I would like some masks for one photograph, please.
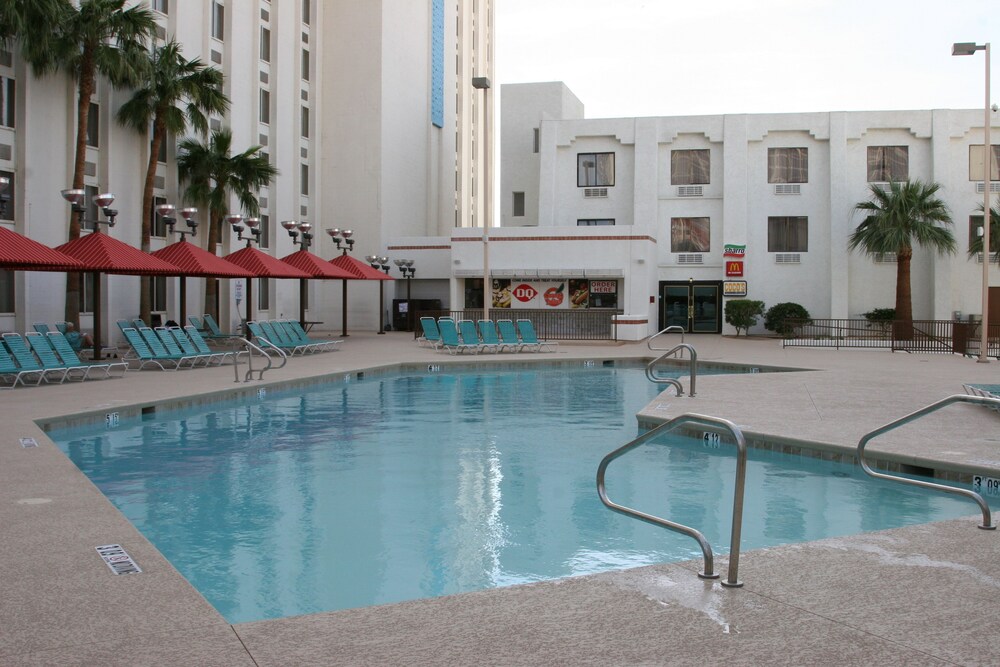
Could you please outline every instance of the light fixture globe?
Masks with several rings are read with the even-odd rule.
[[[368,263],[373,265],[376,264],[379,258],[377,256],[373,255],[369,255],[364,257],[366,258],[365,259]]]
[[[81,189],[65,189],[61,191],[62,197],[71,204],[75,206],[81,205],[85,198],[85,190]]]
[[[340,235],[340,229],[338,228],[329,228],[325,230],[327,231],[326,232],[330,237],[335,239],[336,237]]]
[[[353,230],[347,229],[343,230],[341,230],[340,234],[345,240],[350,239],[353,235]]]
[[[298,230],[304,233],[308,233],[312,230],[313,226],[311,223],[306,222],[302,222],[298,224]]]
[[[248,228],[252,229],[256,229],[260,223],[260,219],[255,217],[249,217],[244,219],[244,222]]]
[[[156,205],[155,210],[156,214],[162,217],[173,218],[176,210],[174,205],[167,204]]]
[[[109,192],[100,194],[94,198],[94,201],[97,206],[101,208],[107,208],[113,203],[115,199],[115,195]]]
[[[280,223],[283,228],[290,232],[291,232],[297,228],[299,223],[294,220],[285,220]]]
[[[194,216],[198,213],[198,209],[194,207],[189,207],[181,209],[180,214],[190,226],[192,223],[196,225],[197,221],[193,220]]]
[[[226,223],[231,225],[235,227],[240,224],[243,220],[243,216],[239,214],[229,214],[224,217]]]

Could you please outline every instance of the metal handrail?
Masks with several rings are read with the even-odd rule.
[[[253,352],[256,351],[262,355],[267,361],[267,365],[257,371],[258,375],[257,379],[262,381],[264,373],[273,367],[272,357],[263,349],[246,338],[238,338],[244,345],[247,349],[234,352],[234,375],[236,383],[241,383],[238,370],[240,354],[246,353],[248,369],[245,375],[243,382],[248,382],[252,380],[255,371],[252,364]],[[287,354],[281,349],[265,341],[273,350],[277,351],[282,360],[282,364],[276,368],[283,368],[287,362]]]
[[[685,328],[679,325],[671,325],[650,337],[647,341],[647,345],[650,350],[657,351],[662,351],[667,348],[657,348],[652,345],[654,339],[660,336],[668,333],[679,332],[681,335],[681,343],[684,343]]]
[[[873,477],[964,496],[974,500],[979,506],[982,513],[983,523],[976,527],[986,530],[995,530],[996,526],[992,524],[990,509],[982,496],[975,491],[878,472],[870,467],[864,457],[865,446],[873,438],[942,408],[953,403],[962,402],[1000,408],[1000,399],[957,394],[938,401],[912,413],[878,428],[862,436],[857,447],[859,461],[864,472]]]
[[[647,364],[645,371],[647,379],[655,383],[664,384],[668,384],[676,387],[678,396],[683,396],[683,389],[678,381],[674,378],[668,378],[655,375],[654,369],[655,365],[664,359],[671,356],[680,349],[685,349],[689,351],[690,355],[689,364],[688,362],[690,386],[689,397],[696,397],[697,353],[693,346],[685,343],[681,343],[663,354],[659,357]]]
[[[614,460],[652,439],[683,424],[696,424],[713,432],[726,431],[734,438],[737,449],[737,459],[730,552],[727,581],[721,582],[723,586],[735,588],[743,585],[738,579],[738,573],[747,451],[745,439],[740,429],[728,420],[697,414],[687,413],[670,420],[606,455],[602,460],[597,471],[597,490],[602,503],[612,510],[691,537],[697,541],[702,549],[705,571],[697,575],[704,579],[715,579],[720,576],[714,572],[714,561],[711,547],[702,533],[693,528],[658,517],[615,503],[608,498],[605,486],[605,475],[608,465]]]

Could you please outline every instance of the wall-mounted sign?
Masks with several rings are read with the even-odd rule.
[[[614,280],[600,280],[572,279],[556,281],[493,279],[493,308],[532,309],[552,309],[613,308],[617,307],[618,282]]]
[[[728,244],[724,244],[724,256],[744,257],[746,250],[746,245]]]
[[[740,260],[726,260],[726,277],[742,277],[744,274],[744,263]]]
[[[723,296],[728,297],[743,297],[747,295],[747,281],[723,281]]]

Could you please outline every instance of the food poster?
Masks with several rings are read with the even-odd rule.
[[[512,299],[511,294],[511,280],[507,279],[492,279],[492,308],[510,308]]]
[[[572,279],[568,281],[569,297],[569,307],[573,309],[586,308],[589,306],[590,290],[589,281],[585,279]]]
[[[570,294],[567,280],[553,281],[523,281],[513,280],[510,286],[510,307],[516,309],[568,309],[570,305]]]

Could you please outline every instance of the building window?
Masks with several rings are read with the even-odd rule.
[[[151,276],[149,281],[151,311],[156,312],[165,312],[168,310],[167,301],[167,276]]]
[[[302,0],[302,22],[307,25],[309,25],[311,20],[311,4],[310,0]]]
[[[0,313],[16,313],[15,290],[15,276],[13,271],[5,270],[0,269]]]
[[[310,52],[305,49],[302,50],[301,65],[301,76],[304,81],[309,81],[310,77]]]
[[[983,215],[973,215],[969,217],[969,248],[971,253],[972,243],[978,240],[982,246],[983,226]],[[1000,239],[994,239],[995,225],[991,229],[991,233],[990,244],[991,248],[996,249]]]
[[[100,108],[98,104],[91,102],[89,106],[86,141],[88,146],[98,148],[100,144],[99,139]]]
[[[615,186],[615,153],[580,153],[578,157],[578,187]]]
[[[260,60],[266,62],[270,62],[271,49],[270,38],[270,29],[263,27],[261,28],[260,51]]]
[[[808,148],[768,148],[768,183],[808,183]]]
[[[152,217],[151,236],[156,237],[166,237],[167,233],[167,228],[162,216],[156,214],[156,207],[167,203],[166,198],[161,196],[154,196],[152,203]]]
[[[540,149],[540,128],[533,128],[533,153],[539,153]]]
[[[680,217],[671,219],[671,253],[706,253],[710,251],[710,217]]]
[[[4,210],[0,218],[4,220],[14,220],[16,207],[15,194],[16,190],[15,185],[15,173],[6,171],[0,171],[0,177],[7,178],[8,182],[4,191],[2,194],[7,198],[4,206]]]
[[[577,219],[577,226],[615,226],[615,220],[613,219]]]
[[[216,1],[212,3],[212,11],[211,34],[213,38],[220,41],[224,41],[224,28],[225,10],[224,5]]]
[[[691,150],[671,150],[671,185],[685,185],[710,184],[710,151],[706,149],[695,149]]]
[[[804,216],[777,216],[768,218],[768,252],[808,252],[808,218]]]
[[[258,300],[257,309],[260,311],[265,311],[269,309],[269,278],[258,278]]]
[[[301,178],[301,195],[309,195],[309,164],[301,164],[300,174]]]
[[[513,192],[512,203],[512,215],[515,217],[523,217],[525,214],[525,192]]]
[[[0,126],[12,128],[16,127],[15,122],[16,81],[11,77],[0,76]]]
[[[310,111],[309,107],[303,106],[301,108],[301,136],[304,138],[309,138],[310,134],[310,130],[309,126],[310,120]]]
[[[152,9],[166,15],[169,13],[169,0],[152,0]]]
[[[270,96],[269,91],[262,89],[260,91],[260,100],[259,119],[261,123],[268,124],[270,123]]]
[[[867,150],[867,182],[902,182],[908,180],[908,146],[869,146]]]
[[[969,181],[983,181],[983,145],[970,145],[969,150]],[[991,144],[991,149],[992,157],[989,181],[996,181],[1000,180],[1000,145],[995,144]]]
[[[261,248],[269,248],[270,228],[269,219],[269,215],[265,214],[260,215],[259,227],[261,234],[260,234],[258,246]]]

